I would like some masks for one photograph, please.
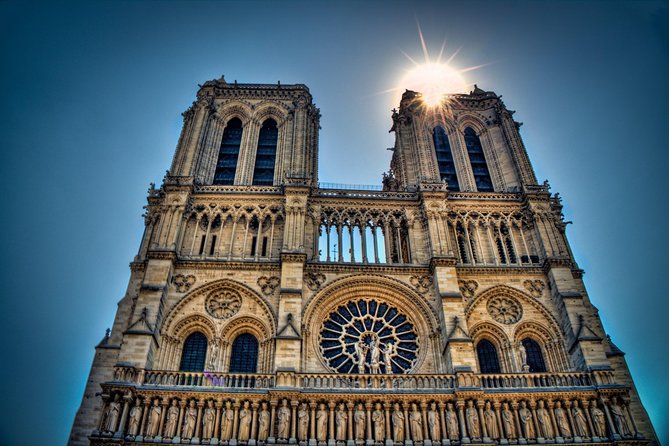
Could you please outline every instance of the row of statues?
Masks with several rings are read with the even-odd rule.
[[[271,406],[266,402],[216,403],[212,400],[202,401],[164,400],[156,399],[143,401],[126,395],[127,408],[121,409],[120,395],[116,394],[103,412],[99,430],[101,434],[119,433],[129,441],[151,439],[212,440],[227,442],[234,440],[239,443],[312,441],[320,443],[332,442],[377,443],[391,441],[396,444],[410,441],[447,443],[467,438],[473,441],[497,441],[505,439],[513,443],[524,440],[571,439],[575,442],[608,438],[609,434],[626,438],[634,436],[627,419],[631,420],[636,435],[636,427],[626,406],[616,396],[600,408],[595,400],[545,402],[545,401],[496,402],[477,400],[422,403],[333,403],[310,403],[284,400]],[[127,412],[127,431],[123,431],[123,411]]]

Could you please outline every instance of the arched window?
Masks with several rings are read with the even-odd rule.
[[[263,124],[260,130],[255,162],[253,181],[252,185],[271,185],[273,184],[278,134],[277,123],[272,119],[267,119]]]
[[[224,130],[216,168],[213,184],[220,185],[233,185],[238,161],[243,130],[240,118],[233,118],[227,124]]]
[[[527,364],[530,368],[529,372],[537,373],[546,372],[546,368],[541,348],[537,342],[530,338],[526,338],[521,341],[526,350]]]
[[[489,192],[487,191],[494,191],[492,182],[484,154],[480,140],[477,134],[471,127],[466,127],[464,133],[464,137],[466,146],[478,191]]]
[[[258,341],[254,336],[248,333],[245,333],[238,336],[233,342],[230,361],[229,373],[255,373],[257,369],[258,351]]]
[[[492,342],[486,339],[482,339],[478,343],[476,347],[480,371],[482,373],[501,373],[501,370],[496,349]]]
[[[204,370],[205,361],[207,350],[208,341],[205,335],[199,332],[194,332],[186,338],[183,347],[179,371],[196,372],[200,372]]]
[[[452,191],[458,191],[460,190],[452,154],[447,134],[441,126],[438,126],[433,129],[433,138],[438,165],[440,177],[442,181],[445,180],[448,185],[448,189]]]

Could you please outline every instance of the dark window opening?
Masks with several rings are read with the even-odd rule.
[[[458,191],[460,190],[451,149],[447,134],[442,127],[438,126],[433,129],[433,139],[440,177],[441,180],[446,182],[450,191]]]
[[[180,367],[179,370],[189,372],[200,372],[204,370],[204,367],[207,350],[208,341],[204,334],[199,332],[195,332],[188,336],[183,345]]]
[[[480,370],[481,373],[501,373],[501,370],[495,346],[488,339],[483,339],[476,346]]]
[[[254,336],[248,333],[245,333],[238,336],[234,341],[232,347],[230,361],[229,373],[255,373],[257,369],[258,351],[258,341]]]
[[[243,130],[241,120],[234,118],[226,125],[223,135],[216,168],[213,184],[218,185],[233,185],[235,177]]]
[[[250,255],[253,256],[256,254],[256,251],[257,237],[255,236],[252,237],[251,250]]]
[[[267,255],[268,237],[263,237],[262,248],[261,255],[264,257],[268,256]]]
[[[212,238],[212,241],[209,254],[212,255],[214,255],[215,251],[217,237],[215,234]]]
[[[529,372],[535,373],[539,373],[546,372],[546,367],[543,356],[541,348],[537,342],[530,338],[526,338],[521,341],[526,350],[527,364],[530,368]]]
[[[494,190],[492,182],[485,157],[479,137],[471,127],[467,127],[464,132],[464,137],[466,146],[478,191],[487,192],[491,192]]]
[[[274,173],[276,157],[276,152],[278,137],[278,132],[277,123],[272,119],[268,119],[263,124],[260,130],[256,155],[253,181],[252,185],[272,185],[274,181]]]
[[[202,237],[200,246],[199,251],[199,255],[201,255],[205,252],[204,251],[206,240],[206,235],[203,235]]]

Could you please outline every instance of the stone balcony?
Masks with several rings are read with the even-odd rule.
[[[615,383],[612,371],[541,373],[481,374],[476,373],[383,375],[277,372],[273,374],[241,374],[144,370],[128,367],[116,367],[113,380],[102,384],[103,412],[98,428],[90,435],[91,444],[144,444],[169,443],[238,445],[297,444],[304,446],[444,446],[464,444],[593,443],[646,444],[629,410],[629,388]]]

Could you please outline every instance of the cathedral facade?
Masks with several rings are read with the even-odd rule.
[[[170,170],[159,188],[149,188],[143,239],[133,263],[127,292],[119,302],[114,324],[97,348],[80,409],[70,434],[70,445],[153,444],[157,443],[227,445],[299,444],[305,446],[430,446],[545,443],[656,444],[655,433],[634,386],[622,352],[610,340],[589,297],[566,237],[560,197],[537,181],[512,113],[495,93],[477,88],[469,94],[447,95],[436,109],[424,105],[420,93],[407,91],[391,118],[395,141],[390,168],[378,187],[347,187],[318,183],[318,135],[320,114],[306,85],[227,84],[223,78],[202,85],[192,106],[184,113],[184,124]]]

